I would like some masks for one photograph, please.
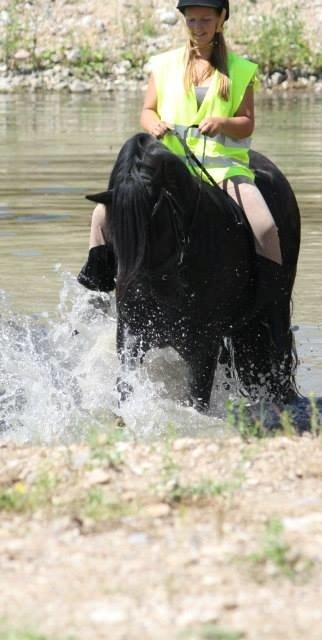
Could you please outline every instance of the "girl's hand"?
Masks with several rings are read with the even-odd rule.
[[[162,138],[169,130],[172,130],[172,127],[168,124],[162,121],[157,121],[151,126],[150,133],[153,136],[158,139]]]
[[[213,137],[218,134],[223,133],[222,129],[225,119],[222,117],[206,117],[199,125],[199,130],[203,135],[207,135]]]

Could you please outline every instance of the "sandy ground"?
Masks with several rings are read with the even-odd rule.
[[[246,442],[234,435],[220,440],[174,438],[148,444],[119,441],[114,436],[95,436],[89,445],[52,448],[24,448],[3,444],[0,449],[0,617],[3,621],[3,639],[41,640],[37,635],[23,635],[28,629],[45,640],[104,640],[239,640],[322,640],[321,578],[322,558],[322,439],[309,436],[281,436]],[[9,629],[19,630],[22,635],[9,635]]]

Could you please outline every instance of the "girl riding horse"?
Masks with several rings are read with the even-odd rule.
[[[261,182],[261,190],[255,183],[254,167],[250,167],[250,137],[254,127],[254,107],[253,94],[258,65],[227,51],[222,29],[229,16],[229,0],[179,0],[178,8],[183,15],[187,27],[188,39],[186,47],[155,56],[152,60],[152,71],[145,98],[140,122],[148,132],[187,165],[188,169],[206,183],[211,183],[226,195],[226,201],[214,196],[213,215],[207,208],[207,215],[218,216],[228,202],[227,229],[230,224],[231,206],[229,202],[235,201],[246,217],[253,234],[256,253],[255,278],[255,296],[244,295],[242,302],[249,305],[248,312],[242,311],[243,317],[256,318],[265,307],[265,323],[274,347],[281,354],[280,363],[287,353],[286,377],[290,382],[292,366],[289,306],[290,296],[295,274],[299,240],[299,222],[297,205],[289,185],[272,164],[259,157],[257,183]],[[120,190],[125,188],[126,178],[124,171],[127,165],[128,177],[135,172],[139,183],[142,177],[139,169],[132,170],[131,162],[142,167],[151,149],[148,140],[141,138],[133,142],[125,151],[125,145],[113,170],[108,191],[89,198],[99,203],[93,213],[88,262],[79,275],[78,280],[88,288],[110,291],[115,287],[116,266],[114,251],[130,264],[131,260],[125,257],[124,246],[120,246],[114,234],[124,241],[125,236],[115,218],[117,212],[116,201],[121,202]],[[236,251],[232,231],[224,239],[227,251]],[[283,204],[283,189],[289,200],[286,215],[281,218],[281,208]],[[161,158],[160,165],[172,163],[156,150],[156,156]],[[246,261],[242,259],[236,267],[240,271],[250,260],[248,253]],[[188,176],[180,184],[181,174],[178,182],[183,190],[189,187]],[[285,221],[290,226],[290,239],[288,244],[285,233]],[[254,339],[262,333],[254,322]],[[130,228],[133,220],[123,218],[123,222]],[[209,246],[209,265],[212,260],[211,253],[214,249]],[[128,235],[128,252],[131,252],[131,240]],[[247,350],[240,349],[246,362]],[[123,267],[119,265],[118,284],[122,279],[119,274]],[[126,216],[120,205],[119,216]],[[176,206],[172,206],[173,217],[176,217]],[[171,228],[173,221],[170,215],[168,221]],[[243,244],[246,237],[242,234],[240,238]],[[153,176],[150,190],[154,191]],[[140,227],[145,234],[145,223]],[[280,243],[279,231],[284,242]],[[212,200],[208,196],[207,207]],[[132,208],[128,202],[128,214]],[[236,307],[231,318],[235,318]],[[203,232],[208,233],[206,224]]]
[[[256,269],[256,297],[254,313],[271,302],[271,331],[277,345],[283,341],[284,330],[279,321],[278,307],[289,286],[289,273],[284,268],[278,230],[272,215],[260,191],[254,183],[254,172],[249,165],[249,147],[255,122],[254,109],[254,85],[256,81],[257,65],[227,50],[223,32],[224,24],[230,15],[229,0],[179,0],[177,8],[183,14],[187,30],[187,46],[154,57],[151,62],[152,70],[144,102],[140,123],[147,132],[159,139],[175,154],[185,160],[185,151],[172,130],[184,132],[186,144],[203,163],[211,176],[238,204],[246,215],[254,235],[257,258]],[[108,226],[105,207],[99,204],[93,213],[90,243],[90,248],[105,245],[108,240]],[[203,172],[200,177],[207,180]]]

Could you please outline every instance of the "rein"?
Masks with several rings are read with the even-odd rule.
[[[162,205],[163,201],[166,200],[172,211],[173,215],[174,227],[175,235],[177,243],[180,248],[180,256],[178,264],[181,265],[183,260],[184,252],[186,245],[188,244],[189,238],[185,232],[184,226],[182,222],[183,214],[183,210],[181,206],[171,192],[164,188],[162,188],[160,196],[153,209],[152,213],[152,217],[156,214],[158,210]],[[178,215],[179,212],[182,215]]]
[[[152,218],[156,215],[158,211],[166,201],[171,211],[176,242],[177,247],[178,247],[176,264],[179,269],[182,266],[185,250],[190,240],[189,235],[186,234],[182,220],[183,220],[183,209],[171,192],[162,187],[160,195],[152,210]],[[165,263],[159,268],[154,268],[154,272],[151,278],[153,280],[161,278],[161,280],[167,280],[169,276],[167,272],[173,263],[173,257],[171,256],[166,263]]]
[[[181,144],[184,150],[186,158],[192,169],[197,176],[202,180],[202,174],[203,172],[213,186],[218,187],[218,185],[214,179],[207,170],[203,164],[205,156],[206,148],[206,137],[204,137],[203,157],[201,162],[190,149],[186,141],[189,130],[193,128],[198,128],[198,125],[189,125],[185,130],[183,138],[175,129],[169,132],[177,138]],[[201,170],[201,174],[197,174],[194,164]]]
[[[184,150],[186,159],[198,179],[199,190],[193,218],[188,232],[185,231],[183,223],[184,213],[182,207],[172,193],[165,188],[162,188],[160,196],[154,206],[152,213],[152,218],[157,212],[165,200],[169,204],[173,216],[174,229],[178,251],[178,257],[177,266],[180,270],[182,266],[185,251],[190,242],[190,235],[199,211],[201,193],[203,181],[202,176],[203,172],[213,186],[218,188],[217,184],[205,167],[190,149],[186,141],[189,130],[199,125],[193,125],[186,128],[183,136],[180,135],[178,131],[174,130],[170,132],[179,140]],[[165,280],[169,279],[166,272],[168,264],[162,266],[162,269],[155,269],[152,279],[160,277],[158,272],[163,271],[161,279]],[[206,147],[206,138],[204,139],[203,160],[204,162]],[[197,171],[195,165],[201,170],[199,174]],[[172,262],[172,258],[168,262]]]

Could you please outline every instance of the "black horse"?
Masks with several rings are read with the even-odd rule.
[[[215,371],[219,360],[224,361],[233,377],[238,381],[240,392],[255,400],[264,397],[285,403],[296,391],[294,379],[296,358],[290,326],[290,307],[300,242],[300,221],[297,203],[289,183],[273,163],[256,152],[251,152],[251,165],[255,171],[256,181],[272,213],[279,230],[283,260],[289,283],[278,309],[278,318],[283,336],[282,347],[272,339],[272,312],[277,313],[270,303],[256,314],[254,310],[256,263],[252,232],[240,207],[219,187],[208,184],[190,172],[183,161],[170,152],[159,142],[147,134],[137,134],[124,144],[114,166],[107,191],[87,198],[106,205],[108,212],[108,225],[112,245],[91,250],[89,259],[79,276],[79,281],[90,288],[108,290],[112,288],[115,265],[112,247],[117,261],[116,295],[118,316],[117,349],[124,366],[124,379],[118,383],[122,398],[129,390],[126,381],[126,365],[135,366],[151,347],[172,346],[189,365],[191,375],[189,401],[200,410],[208,407]]]

